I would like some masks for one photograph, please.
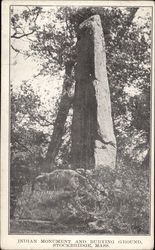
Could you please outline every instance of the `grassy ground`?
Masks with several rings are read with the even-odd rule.
[[[62,234],[73,233],[86,232],[86,226],[80,224],[75,226],[75,224],[74,223],[67,225],[66,225],[55,223],[48,221],[39,221],[21,220],[19,221],[15,220],[11,220],[10,225],[10,233],[13,234],[53,234]]]

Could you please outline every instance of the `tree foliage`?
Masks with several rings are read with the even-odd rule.
[[[76,42],[78,38],[78,27],[80,23],[89,17],[95,14],[100,15],[104,33],[106,46],[107,68],[109,83],[110,87],[113,119],[118,151],[116,177],[121,176],[123,182],[124,196],[120,195],[119,199],[123,202],[122,197],[128,197],[126,205],[122,203],[121,208],[127,211],[126,213],[118,211],[121,215],[117,214],[118,224],[118,228],[121,223],[122,216],[128,218],[126,222],[122,222],[127,224],[127,231],[138,232],[138,226],[129,224],[129,212],[137,198],[133,195],[133,190],[138,197],[139,205],[135,206],[135,212],[132,218],[132,224],[135,218],[136,218],[138,225],[142,224],[140,232],[145,230],[140,217],[135,217],[138,215],[137,207],[141,206],[147,221],[148,211],[144,202],[140,203],[143,195],[148,200],[149,188],[144,182],[148,183],[149,158],[150,140],[150,96],[151,64],[151,16],[145,16],[142,25],[135,21],[138,10],[138,8],[126,8],[70,7],[49,8],[33,7],[25,7],[20,10],[15,8],[11,10],[11,45],[12,49],[17,55],[21,53],[26,58],[30,57],[34,60],[38,62],[40,71],[35,77],[56,76],[60,75],[64,79],[63,83],[62,92],[59,97],[53,112],[43,107],[39,95],[37,95],[32,87],[23,83],[18,93],[11,87],[11,169],[12,191],[15,186],[19,191],[21,186],[28,182],[32,176],[45,171],[43,162],[46,154],[50,148],[50,139],[54,138],[52,133],[60,128],[57,123],[61,124],[62,133],[60,137],[59,146],[60,150],[53,153],[55,161],[55,167],[64,168],[69,167],[70,153],[70,128],[72,116],[72,100],[69,98],[73,96],[74,89],[76,58]],[[111,211],[103,223],[114,223],[109,221],[108,216],[114,215],[116,211]],[[108,207],[113,198],[109,195],[105,203]],[[111,228],[112,232],[116,231],[115,225],[109,224],[106,226]],[[11,199],[16,203],[18,193]],[[22,44],[27,44],[24,49],[19,46]],[[138,173],[139,179],[134,178]],[[143,181],[140,176],[145,176]],[[115,187],[112,192],[116,192]],[[111,185],[107,186],[110,190]]]

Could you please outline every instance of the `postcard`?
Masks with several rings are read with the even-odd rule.
[[[154,248],[154,138],[154,1],[33,1],[3,0],[2,5],[2,40],[1,129],[1,249],[5,250],[26,249],[60,249],[64,250],[115,249],[141,249],[150,250]]]

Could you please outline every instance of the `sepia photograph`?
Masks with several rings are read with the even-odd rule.
[[[24,1],[19,3],[15,0],[8,8],[8,16],[9,24],[8,31],[9,81],[1,86],[8,85],[8,124],[7,128],[8,138],[8,166],[7,171],[8,181],[7,202],[8,206],[7,232],[9,236],[22,235],[23,240],[19,239],[17,243],[31,243],[35,243],[23,237],[46,235],[50,237],[63,235],[90,236],[89,241],[70,242],[52,241],[48,249],[107,249],[112,242],[98,241],[93,241],[93,237],[116,236],[142,236],[152,236],[151,225],[152,212],[151,205],[153,201],[151,184],[153,176],[152,152],[153,146],[152,110],[153,82],[153,6],[144,4],[105,4],[90,4],[86,1],[81,4],[75,2],[68,4],[45,4],[41,1]],[[128,249],[135,249],[135,244],[139,244],[136,249],[142,249],[142,242],[129,242]],[[31,244],[28,249],[33,249]]]

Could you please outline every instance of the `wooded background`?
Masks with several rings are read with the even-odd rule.
[[[151,80],[151,8],[123,7],[52,7],[30,6],[12,6],[10,12],[10,18],[11,32],[10,36],[11,56],[11,81],[10,86],[11,116],[10,167],[10,210],[12,219],[23,185],[32,184],[36,176],[43,172],[48,172],[53,169],[52,161],[55,168],[69,168],[70,162],[72,108],[75,80],[76,52],[76,46],[78,27],[82,21],[95,14],[100,14],[106,45],[107,69],[111,96],[112,114],[117,145],[117,163],[116,170],[112,173],[121,181],[122,186],[119,194],[124,206],[115,220],[115,225],[111,226],[113,222],[107,214],[107,227],[112,228],[112,232],[121,228],[120,232],[149,233],[150,175],[150,167],[149,163],[150,153],[150,102]],[[122,218],[126,218],[126,230],[123,223]],[[111,187],[112,178],[109,182],[109,189]],[[22,70],[19,72],[19,65]]]

